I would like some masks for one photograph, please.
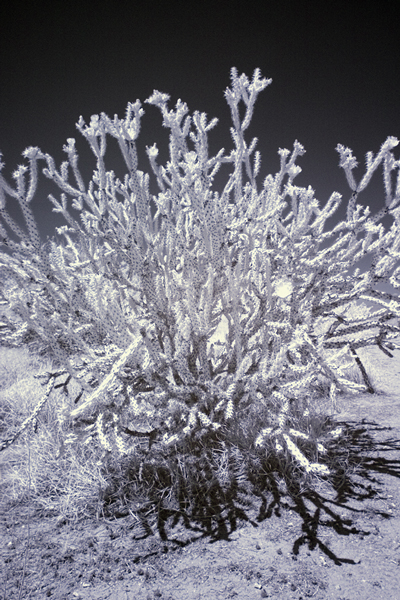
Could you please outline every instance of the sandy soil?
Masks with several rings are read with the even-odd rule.
[[[349,468],[349,478],[337,483],[337,492],[322,482],[311,492],[305,492],[296,498],[282,486],[271,496],[253,499],[253,506],[246,510],[247,521],[231,518],[222,519],[217,529],[208,533],[194,524],[186,527],[181,521],[174,527],[168,521],[165,534],[161,536],[154,521],[150,532],[134,514],[114,511],[107,519],[70,523],[36,512],[32,506],[1,506],[0,538],[1,542],[0,594],[1,600],[53,598],[59,600],[152,600],[158,598],[168,600],[226,599],[255,600],[261,598],[300,600],[315,598],[319,600],[392,600],[400,597],[400,351],[391,359],[375,348],[367,351],[375,366],[374,373],[381,395],[347,396],[339,400],[341,411],[336,420],[346,424],[347,440],[339,449]]]

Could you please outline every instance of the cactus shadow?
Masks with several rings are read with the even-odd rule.
[[[328,533],[334,536],[359,536],[363,538],[369,535],[371,518],[378,520],[393,518],[393,514],[382,508],[383,489],[384,481],[389,482],[400,478],[400,438],[392,435],[396,430],[363,420],[357,423],[348,421],[340,423],[345,432],[341,440],[330,444],[328,460],[331,474],[323,478],[313,479],[301,477],[286,465],[272,463],[260,465],[256,458],[247,455],[243,469],[236,471],[229,481],[220,477],[213,477],[210,470],[205,469],[205,462],[201,463],[203,472],[196,471],[200,463],[192,461],[195,473],[185,470],[186,478],[174,478],[166,468],[162,478],[159,470],[157,476],[162,485],[152,489],[148,496],[148,501],[138,513],[143,523],[144,536],[150,536],[157,532],[162,540],[182,547],[203,538],[212,543],[220,540],[233,541],[232,534],[245,524],[257,528],[269,520],[279,520],[285,511],[296,513],[301,519],[300,528],[291,540],[293,557],[299,555],[302,546],[311,551],[318,549],[337,565],[356,563],[353,559],[337,556],[325,541]]]

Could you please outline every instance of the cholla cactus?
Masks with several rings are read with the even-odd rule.
[[[52,157],[33,147],[23,152],[30,164],[15,171],[16,188],[0,177],[0,240],[11,252],[0,256],[1,292],[16,320],[9,318],[4,343],[19,346],[26,343],[64,367],[66,374],[80,383],[82,391],[70,414],[74,420],[91,419],[90,436],[97,436],[104,449],[133,454],[144,439],[170,447],[212,433],[227,437],[230,427],[244,419],[249,406],[268,415],[262,429],[253,432],[256,447],[279,452],[285,448],[305,470],[326,473],[325,465],[311,462],[298,447],[298,440],[309,440],[309,432],[297,430],[293,406],[307,412],[323,376],[329,382],[332,401],[341,390],[366,388],[346,380],[340,366],[355,357],[357,348],[375,344],[386,353],[398,346],[390,341],[400,330],[387,322],[400,315],[398,295],[379,291],[376,284],[385,282],[400,288],[400,176],[393,191],[392,176],[400,164],[391,153],[398,139],[388,138],[376,156],[368,152],[366,173],[357,185],[352,172],[357,163],[348,148],[336,147],[352,193],[345,220],[324,233],[325,221],[334,214],[342,199],[335,191],[322,209],[311,188],[296,187],[293,181],[301,170],[295,161],[306,152],[297,140],[292,151],[279,149],[280,171],[257,183],[261,160],[254,138],[249,145],[244,138],[258,94],[271,83],[255,70],[252,81],[232,68],[232,86],[224,93],[232,115],[234,148],[228,156],[223,149],[209,158],[206,134],[218,123],[197,112],[190,116],[186,104],[178,100],[174,111],[168,109],[169,96],[156,91],[146,102],[160,108],[164,126],[170,130],[170,158],[165,166],[158,165],[156,144],[146,149],[160,192],[156,197],[149,193],[149,175],[139,170],[136,144],[144,111],[139,100],[128,104],[125,119],[94,114],[88,126],[81,117],[76,127],[89,143],[98,165],[87,188],[79,171],[74,138],[63,147],[68,157],[58,171]],[[68,243],[43,245],[29,204],[35,194],[39,159],[47,163],[43,173],[61,189],[61,199],[49,196],[55,211],[62,214],[68,225],[57,230]],[[385,207],[373,216],[356,201],[381,163],[384,171]],[[107,135],[116,138],[128,171],[122,181],[104,166]],[[28,231],[24,232],[6,211],[6,196],[19,201]],[[212,190],[214,176],[224,162],[234,167],[222,193]],[[223,318],[228,322],[226,341],[211,341]],[[365,274],[354,268],[368,253],[373,255],[372,267]],[[387,233],[379,222],[388,213],[394,221]],[[67,200],[80,215],[81,224],[71,214]],[[380,306],[367,308],[354,303],[361,300]],[[246,106],[243,121],[238,114],[240,101]],[[20,239],[11,241],[6,226]],[[31,179],[27,190],[25,178],[27,170]]]

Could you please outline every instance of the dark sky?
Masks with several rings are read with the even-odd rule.
[[[58,166],[67,156],[62,150],[67,138],[75,136],[81,157],[80,167],[89,180],[96,160],[74,125],[81,114],[88,124],[91,114],[103,112],[124,117],[127,101],[144,100],[156,89],[171,95],[170,109],[180,97],[194,111],[207,112],[208,118],[219,117],[219,124],[210,134],[210,149],[214,154],[222,147],[229,153],[233,147],[229,132],[230,112],[223,92],[229,84],[232,65],[251,79],[255,68],[260,68],[262,76],[273,79],[273,83],[259,95],[247,140],[257,135],[262,158],[259,187],[266,175],[279,170],[278,148],[291,148],[296,139],[305,146],[307,153],[297,161],[304,171],[294,180],[297,185],[312,186],[322,206],[333,191],[343,192],[342,217],[350,194],[335,148],[338,143],[351,147],[361,164],[355,174],[358,181],[363,173],[365,152],[372,150],[375,154],[388,136],[400,137],[400,6],[398,1],[360,2],[269,2],[258,3],[212,2],[149,2],[99,0],[95,3],[77,3],[59,2],[11,3],[12,9],[1,9],[0,64],[0,146],[6,166],[3,171],[8,180],[17,165],[23,163],[22,152],[27,146],[37,146],[54,157]],[[157,108],[144,104],[145,114],[139,139],[139,170],[150,171],[144,147],[157,142],[163,162],[167,159],[168,134]],[[66,223],[52,212],[47,194],[52,191],[57,197],[58,189],[42,175],[40,190],[32,204],[44,240],[55,233],[54,226]],[[384,199],[382,179],[380,171],[359,200],[376,208],[383,206]],[[122,177],[124,164],[118,153],[107,152],[105,165]],[[229,171],[226,166],[216,183],[221,189]],[[151,192],[156,193],[159,189],[152,183]]]

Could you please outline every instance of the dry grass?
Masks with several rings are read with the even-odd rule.
[[[37,418],[11,445],[0,453],[0,492],[2,501],[23,501],[33,500],[37,506],[55,514],[67,516],[71,518],[84,514],[89,505],[91,511],[95,510],[101,496],[102,486],[106,486],[100,463],[101,452],[90,446],[62,446],[62,440],[67,434],[66,428],[62,421],[62,414],[71,407],[72,399],[64,395],[61,390],[53,390]],[[0,361],[0,404],[1,440],[10,439],[21,424],[32,412],[44,393],[44,388],[35,375],[51,370],[50,365],[29,355],[25,350],[1,348]]]

